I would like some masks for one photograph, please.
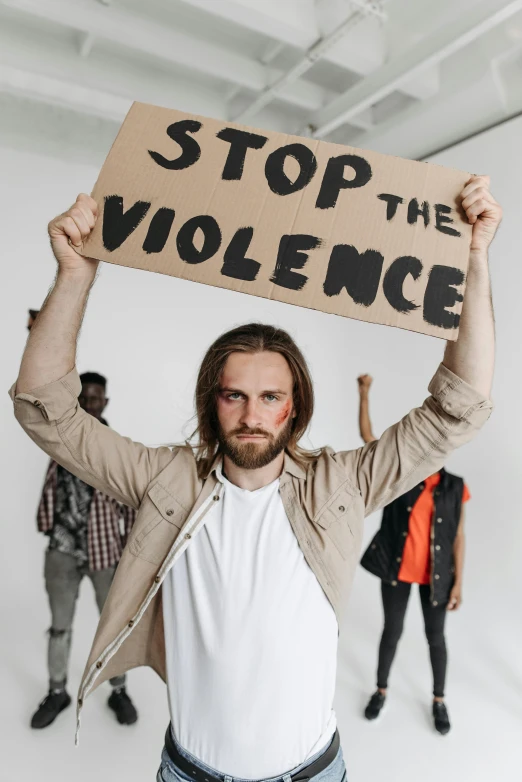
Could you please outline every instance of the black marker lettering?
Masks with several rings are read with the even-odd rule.
[[[138,226],[147,213],[151,205],[151,202],[138,201],[124,213],[123,207],[123,198],[117,195],[105,196],[104,203],[103,223],[102,230],[102,239],[105,249],[111,252],[119,248],[123,243]]]
[[[460,237],[461,233],[448,225],[454,223],[453,219],[446,216],[453,210],[449,206],[442,204],[435,204],[436,218],[436,222],[435,226],[437,230],[452,236]]]
[[[271,279],[276,285],[297,291],[302,290],[308,279],[306,276],[294,272],[293,269],[302,269],[308,259],[308,251],[320,246],[321,242],[319,238],[309,235],[296,234],[298,235],[284,235],[280,241],[277,259],[275,269]]]
[[[222,175],[222,180],[240,180],[242,177],[247,149],[261,149],[267,141],[267,137],[257,134],[233,128],[225,128],[217,134],[218,138],[231,144]]]
[[[362,187],[369,182],[372,176],[372,170],[370,165],[363,157],[348,154],[330,158],[326,167],[318,197],[316,203],[317,208],[325,209],[335,207],[339,194],[341,189],[354,188]],[[351,167],[355,173],[354,179],[349,180],[344,179],[344,171],[346,166]]]
[[[227,248],[224,255],[224,261],[220,274],[240,280],[251,281],[255,280],[262,264],[252,259],[246,257],[254,231],[253,227],[244,227],[237,230]]]
[[[416,281],[421,274],[423,266],[421,262],[418,258],[411,256],[401,256],[392,262],[384,277],[383,284],[383,291],[388,301],[393,308],[401,313],[407,313],[420,307],[407,299],[403,295],[403,287],[406,276],[410,274]]]
[[[149,154],[156,163],[164,168],[171,170],[179,170],[187,168],[197,162],[201,155],[201,150],[199,145],[195,139],[187,135],[187,133],[195,133],[202,127],[202,123],[195,120],[182,120],[172,124],[167,129],[167,133],[171,139],[179,144],[182,149],[182,154],[177,158],[173,160],[169,160],[159,153],[149,150]]]
[[[355,303],[367,307],[373,303],[377,295],[383,264],[383,257],[379,252],[370,249],[360,254],[352,245],[334,245],[330,258],[327,272],[323,288],[325,294],[330,297],[338,295],[344,287]]]
[[[377,198],[387,203],[387,207],[386,218],[389,221],[394,217],[397,211],[398,205],[404,203],[404,198],[391,194],[382,193],[377,196]]]
[[[317,163],[313,152],[302,144],[296,143],[281,147],[270,154],[267,159],[265,167],[265,175],[270,189],[277,194],[283,196],[296,192],[304,188],[312,180],[317,168]],[[300,167],[300,173],[293,183],[284,171],[284,162],[288,156],[295,158]]]
[[[152,218],[143,246],[143,250],[148,254],[161,252],[166,244],[175,215],[174,210],[161,207]]]
[[[408,205],[407,220],[410,225],[416,224],[419,215],[423,217],[425,228],[429,225],[430,218],[429,211],[429,205],[427,201],[422,202],[422,207],[419,208],[418,199],[414,198],[410,200]]]
[[[180,258],[184,261],[190,264],[196,264],[204,262],[214,255],[220,247],[222,238],[221,231],[215,219],[208,215],[199,215],[188,220],[182,227],[177,236],[177,247]],[[195,234],[198,229],[202,230],[204,237],[203,247],[199,251],[196,247],[194,243]]]
[[[453,312],[448,312],[447,308],[453,307],[455,303],[463,301],[463,296],[456,290],[456,286],[462,285],[465,277],[462,271],[457,268],[438,265],[434,265],[430,272],[424,298],[423,319],[432,325],[448,329],[455,328],[459,325],[460,315]]]

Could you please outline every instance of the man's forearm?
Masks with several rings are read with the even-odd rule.
[[[23,356],[17,383],[17,393],[23,393],[52,382],[62,377],[72,370],[75,364],[77,340],[90,290],[93,283],[92,276],[80,273],[59,271],[53,287],[32,328]]]
[[[461,316],[458,340],[447,344],[443,362],[446,367],[487,397],[489,397],[493,378],[495,337],[493,311],[487,253],[472,254],[468,270],[466,292]]]

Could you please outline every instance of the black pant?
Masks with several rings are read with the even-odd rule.
[[[403,629],[405,615],[411,589],[411,584],[399,581],[395,586],[381,581],[381,589],[384,613],[384,627],[379,649],[377,684],[378,688],[386,689],[390,670]],[[434,685],[433,693],[435,697],[444,697],[444,691],[447,662],[447,653],[444,632],[446,613],[446,604],[433,606],[430,600],[430,587],[426,585],[420,585],[419,590],[427,640],[428,640]]]

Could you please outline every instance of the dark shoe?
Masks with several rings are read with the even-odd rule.
[[[108,705],[114,712],[119,723],[128,725],[133,724],[137,721],[138,717],[137,711],[128,695],[127,695],[125,686],[113,690],[108,700]]]
[[[53,723],[57,716],[66,708],[71,704],[71,698],[65,690],[50,690],[48,694],[40,704],[37,710],[34,714],[31,720],[31,727],[35,729],[41,729],[46,727]]]
[[[364,714],[367,720],[375,720],[380,714],[386,700],[386,696],[382,694],[377,690],[371,697],[369,702],[365,710]]]
[[[451,726],[447,710],[444,702],[436,701],[433,704],[433,715],[435,728],[441,735],[445,735],[451,730]]]

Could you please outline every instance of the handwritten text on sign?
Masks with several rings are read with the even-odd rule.
[[[83,251],[103,260],[156,271],[360,319],[399,326],[452,339],[456,339],[471,231],[457,209],[457,197],[469,176],[465,173],[331,144],[253,130],[135,103],[106,161],[93,194],[101,206],[102,218]]]

